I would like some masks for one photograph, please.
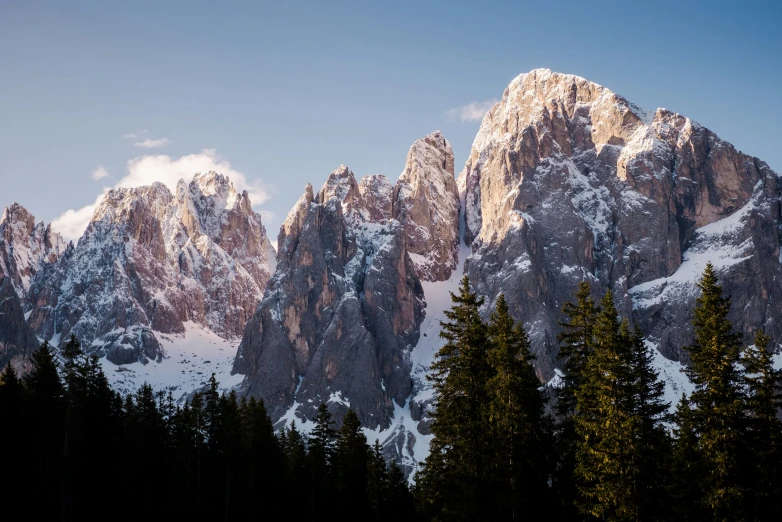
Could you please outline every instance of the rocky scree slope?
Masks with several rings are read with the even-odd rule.
[[[650,114],[603,87],[578,77],[539,69],[515,78],[484,118],[458,182],[465,203],[466,238],[473,251],[464,268],[480,294],[487,296],[486,315],[501,292],[505,294],[514,317],[527,325],[537,353],[540,378],[551,379],[556,365],[558,322],[562,303],[571,299],[574,286],[583,279],[592,282],[596,296],[611,288],[623,315],[636,321],[665,357],[687,363],[681,347],[691,343],[691,312],[696,294],[695,284],[708,260],[715,264],[733,302],[732,318],[749,343],[757,328],[763,327],[777,345],[781,342],[780,213],[780,185],[778,176],[763,162],[740,152],[707,129],[685,117],[661,108]]]
[[[246,375],[242,392],[263,398],[272,419],[312,419],[320,402],[327,402],[338,421],[349,407],[355,409],[365,426],[387,428],[396,407],[407,402],[412,388],[410,352],[418,340],[425,305],[421,282],[448,279],[457,265],[459,204],[451,147],[438,131],[416,141],[410,150],[404,171],[394,187],[385,176],[371,175],[357,181],[349,168],[340,165],[316,194],[309,184],[281,227],[278,242],[278,266],[261,304],[245,329],[233,370]]]

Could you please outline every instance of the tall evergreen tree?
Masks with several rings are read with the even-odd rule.
[[[711,520],[703,502],[704,488],[702,482],[705,472],[698,436],[695,425],[693,409],[688,398],[683,394],[678,404],[674,418],[675,423],[673,444],[672,463],[673,467],[671,493],[673,500],[673,510],[678,520],[690,522],[697,522]]]
[[[331,468],[334,455],[336,439],[336,433],[332,426],[333,422],[331,413],[325,403],[320,403],[315,420],[315,425],[311,431],[309,439],[308,450],[309,472],[310,476],[309,487],[309,505],[312,520],[318,519],[317,514],[326,512],[330,509],[329,504],[333,495]]]
[[[441,323],[441,337],[447,342],[437,353],[429,375],[436,395],[431,427],[434,437],[430,445],[430,453],[418,477],[417,490],[421,508],[431,520],[477,520],[492,507],[492,497],[489,485],[490,442],[485,426],[489,397],[486,384],[492,375],[488,359],[489,342],[487,328],[480,316],[479,309],[483,302],[471,289],[467,276],[462,279],[458,294],[451,294],[453,304],[451,309],[445,312],[447,321]]]
[[[577,437],[576,474],[580,495],[577,503],[582,513],[603,520],[659,520],[664,518],[666,470],[669,462],[669,441],[663,424],[669,405],[663,400],[664,388],[652,366],[652,357],[638,328],[632,334],[627,321],[620,322],[611,291],[606,291],[593,330],[593,350],[588,356],[581,377],[581,386],[575,390],[576,410],[573,417]]]
[[[281,439],[281,444],[285,457],[285,478],[287,493],[287,502],[291,505],[299,505],[301,501],[301,492],[308,491],[310,480],[305,442],[301,432],[297,429],[295,421],[291,421],[290,428],[282,430]],[[307,510],[297,510],[296,519],[304,521],[311,521],[311,513]]]
[[[575,390],[576,410],[573,418],[577,437],[576,465],[575,470],[580,495],[577,504],[582,513],[603,520],[637,520],[640,515],[635,501],[637,469],[633,458],[639,451],[633,436],[633,422],[630,353],[630,344],[626,329],[621,329],[611,291],[607,291],[601,303],[601,309],[595,321],[593,351],[588,356],[582,372],[580,386]]]
[[[497,300],[495,311],[491,315],[488,331],[491,343],[488,359],[493,369],[492,376],[487,383],[489,394],[489,428],[493,445],[494,462],[492,475],[496,509],[493,519],[498,520],[515,520],[526,517],[546,501],[548,495],[550,445],[552,432],[549,418],[544,414],[545,400],[540,383],[531,364],[535,357],[531,351],[528,336],[522,325],[516,325],[510,314],[503,294]]]
[[[558,415],[555,435],[557,463],[553,479],[553,486],[559,500],[558,504],[562,510],[560,516],[564,518],[574,518],[578,516],[575,501],[578,493],[574,479],[576,462],[576,445],[577,437],[572,416],[576,408],[575,392],[582,385],[582,377],[587,361],[594,349],[594,328],[599,309],[591,297],[591,285],[586,281],[581,281],[574,293],[575,302],[566,302],[562,308],[564,320],[559,323],[562,332],[558,335],[559,345],[559,352],[558,356],[563,368],[562,380],[556,394],[557,398],[556,411]]]
[[[562,363],[564,373],[561,386],[558,393],[558,412],[562,418],[568,418],[575,409],[575,392],[581,385],[582,375],[589,357],[593,350],[594,338],[593,332],[599,310],[591,296],[591,285],[586,281],[581,281],[574,293],[576,302],[568,302],[563,305],[562,312],[567,319],[560,322],[561,332],[558,336],[559,344],[559,358]]]
[[[16,374],[15,370],[9,362],[0,374],[0,425],[0,450],[3,456],[4,470],[4,486],[0,486],[7,498],[23,505],[30,501],[30,494],[31,474],[29,468],[29,456],[25,450],[30,435],[26,404],[27,400],[23,384]]]
[[[370,508],[366,493],[367,475],[370,453],[366,437],[361,430],[360,422],[356,413],[351,408],[346,414],[338,434],[334,459],[335,474],[338,503],[337,509],[344,514],[345,519],[360,521],[366,520],[370,514]]]
[[[633,460],[636,471],[635,492],[639,515],[638,520],[663,520],[671,515],[671,507],[669,501],[672,469],[671,440],[665,423],[670,420],[669,410],[671,405],[664,400],[665,386],[654,368],[651,348],[647,347],[639,326],[636,325],[632,334],[627,331],[628,323],[623,321],[621,337],[630,340],[631,390],[631,413],[633,417],[633,432],[637,450]]]
[[[258,502],[269,506],[276,505],[285,493],[285,482],[279,479],[285,475],[284,458],[280,442],[275,436],[273,426],[265,407],[263,399],[256,400],[251,397],[242,410],[242,432],[244,451],[248,467],[248,479],[250,494],[253,503]]]
[[[768,350],[769,337],[762,331],[758,331],[753,345],[746,350],[743,358],[746,374],[746,378],[749,433],[748,443],[751,456],[746,472],[748,489],[751,496],[749,517],[755,520],[782,520],[782,444],[782,422],[779,418],[779,412],[782,405],[782,371],[775,369],[771,353]]]
[[[379,522],[386,519],[385,511],[390,507],[387,501],[387,495],[389,488],[389,480],[387,467],[383,455],[379,440],[376,439],[369,456],[367,471],[367,480],[366,491],[371,513],[370,519]]]
[[[61,513],[61,483],[63,471],[63,442],[65,418],[64,390],[53,353],[46,341],[31,356],[31,370],[24,378],[30,411],[31,437],[31,455],[29,461],[33,483],[40,485],[39,490],[49,492],[30,506],[32,516],[41,520],[57,520]]]
[[[743,452],[743,441],[746,431],[741,373],[739,367],[741,347],[740,335],[734,331],[728,316],[731,305],[730,298],[724,296],[713,267],[709,262],[698,285],[701,295],[697,298],[693,322],[695,333],[694,343],[687,348],[692,365],[685,370],[695,388],[691,396],[693,426],[696,433],[703,464],[704,503],[713,520],[740,520],[745,516],[744,503],[746,489],[741,479],[741,463],[746,456]]]

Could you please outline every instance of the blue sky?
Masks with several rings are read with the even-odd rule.
[[[41,2],[29,0],[1,2],[0,18],[0,208],[16,200],[47,222],[66,211],[92,204],[105,187],[162,179],[189,168],[214,165],[237,177],[254,194],[272,237],[308,181],[318,188],[331,170],[344,162],[357,174],[384,173],[394,180],[402,170],[411,142],[438,128],[451,141],[460,171],[478,127],[478,121],[462,121],[452,109],[499,98],[512,77],[538,67],[576,74],[606,86],[648,110],[663,106],[695,119],[747,153],[760,157],[782,173],[782,9],[779,2],[526,2],[222,2]]]

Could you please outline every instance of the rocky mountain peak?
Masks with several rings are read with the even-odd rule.
[[[16,202],[4,209],[0,222],[0,278],[8,276],[15,287],[24,308],[29,309],[30,305],[27,294],[33,277],[48,264],[56,262],[66,249],[66,244],[58,233],[52,231],[50,225],[40,221],[36,223],[34,216],[24,207]]]
[[[393,198],[393,215],[404,226],[408,239],[408,248],[421,280],[435,281],[448,279],[456,266],[459,238],[459,196],[454,175],[454,159],[451,147],[440,131],[435,131],[414,143],[409,151],[404,170],[397,181]]]
[[[393,209],[393,197],[394,187],[386,176],[381,174],[373,174],[362,177],[359,183],[359,191],[361,195],[362,205],[363,219],[367,221],[380,221],[392,219]]]
[[[260,218],[252,209],[246,193],[237,194],[228,177],[211,172],[195,175],[191,182],[179,181],[174,196],[162,182],[140,187],[114,189],[107,192],[96,208],[91,222],[76,247],[36,290],[36,305],[30,320],[41,337],[63,343],[71,333],[76,334],[89,349],[105,355],[116,364],[129,364],[137,361],[160,360],[164,355],[158,338],[160,334],[185,334],[189,324],[199,325],[225,339],[238,338],[261,296],[275,264],[274,253]]]
[[[358,184],[355,179],[353,172],[345,165],[341,165],[331,173],[318,194],[318,202],[321,204],[328,203],[330,199],[334,198],[341,203],[344,212],[349,213],[360,198],[360,193]]]
[[[700,254],[698,264],[687,265],[697,252],[709,251],[708,259],[726,258],[725,267],[741,271],[766,257],[747,253],[763,244],[779,245],[778,233],[769,233],[760,222],[776,231],[779,181],[767,165],[742,153],[690,119],[663,109],[648,113],[608,89],[576,76],[536,70],[513,79],[500,100],[484,117],[458,184],[465,201],[466,239],[474,254],[465,267],[480,294],[494,296],[504,291],[515,317],[533,325],[543,376],[551,376],[556,353],[557,312],[578,280],[591,280],[597,294],[611,287],[624,315],[640,321],[665,356],[679,358],[679,348],[689,343],[687,321],[696,278],[707,257]],[[751,296],[744,291],[748,304],[734,294],[734,301],[745,310],[743,327],[750,331],[764,320],[767,328],[778,328],[764,296],[777,292],[768,286]],[[704,231],[752,205],[752,218],[741,222],[740,233],[723,243],[724,254],[712,249],[713,237]],[[656,293],[675,286],[681,298],[657,301],[647,292],[653,280]],[[778,270],[777,264],[757,270],[770,273]]]

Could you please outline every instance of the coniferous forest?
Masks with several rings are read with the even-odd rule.
[[[400,467],[384,459],[380,444],[369,445],[354,411],[348,411],[338,430],[326,406],[321,404],[311,433],[303,434],[293,423],[276,433],[262,401],[238,399],[234,393],[220,395],[214,378],[184,406],[175,404],[172,397],[145,386],[124,398],[111,389],[96,357],[84,353],[75,337],[57,354],[45,343],[32,356],[32,370],[20,378],[8,365],[0,376],[0,444],[6,465],[1,488],[5,507],[23,507],[25,518],[38,520],[341,520],[502,521],[506,520],[705,521],[782,521],[782,424],[779,419],[782,373],[774,368],[767,337],[759,330],[752,346],[744,346],[727,317],[731,307],[710,264],[700,281],[693,322],[694,343],[685,348],[691,362],[686,371],[695,391],[670,410],[642,332],[619,316],[610,291],[595,302],[589,283],[581,283],[562,311],[560,346],[563,381],[555,388],[542,387],[533,367],[534,356],[524,326],[513,321],[502,295],[487,322],[479,312],[484,300],[473,292],[465,277],[442,326],[443,343],[429,376],[436,393],[430,454],[416,474],[411,488]]]

